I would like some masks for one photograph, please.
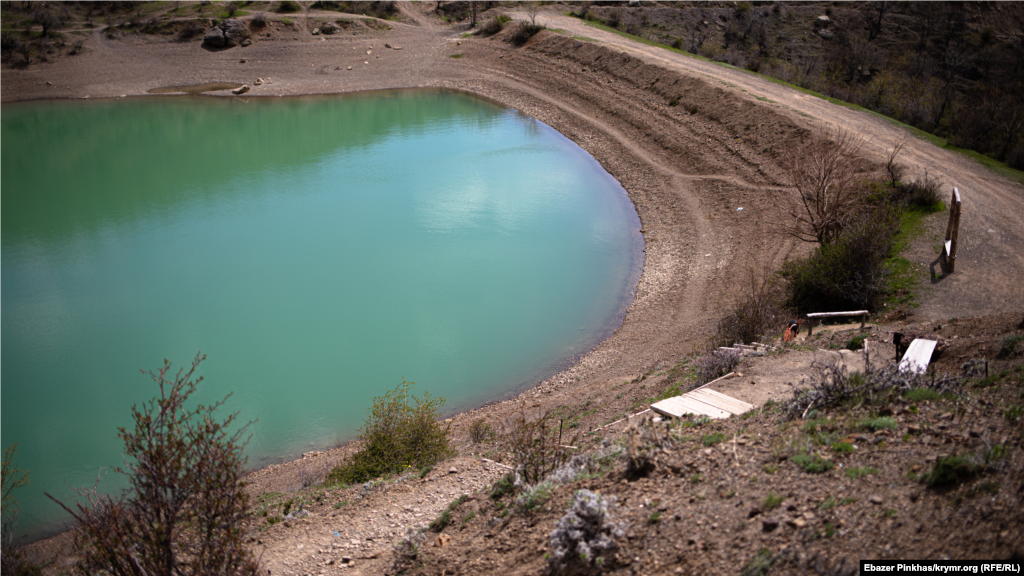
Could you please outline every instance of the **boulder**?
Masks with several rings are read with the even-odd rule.
[[[204,37],[204,45],[214,48],[228,48],[240,45],[249,38],[249,32],[245,25],[240,21],[236,19],[227,19],[209,30]]]
[[[249,91],[250,87],[247,85],[242,85],[242,86],[236,89],[232,90],[232,93],[236,95],[240,95],[245,93]]]
[[[831,40],[834,36],[833,32],[827,29],[821,29],[818,31],[818,35],[825,40]]]
[[[817,17],[816,21],[816,25],[822,27],[828,27],[831,23],[830,17],[826,15],[822,15]]]
[[[220,27],[213,27],[205,34],[203,44],[215,48],[221,48],[225,47],[225,41],[223,31]]]
[[[338,25],[334,23],[329,23],[320,28],[321,33],[327,35],[333,35],[341,32],[342,28]]]

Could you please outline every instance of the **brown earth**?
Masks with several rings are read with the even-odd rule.
[[[867,137],[866,159],[878,163],[902,130],[877,117],[837,106],[750,74],[637,43],[564,16],[568,6],[545,6],[537,21],[562,32],[544,31],[518,49],[496,38],[462,37],[466,27],[445,25],[431,12],[433,4],[402,4],[403,21],[361,26],[336,36],[311,36],[300,17],[255,31],[252,46],[213,52],[199,46],[141,34],[110,39],[98,31],[90,34],[83,53],[23,69],[3,69],[2,102],[32,99],[144,97],[153,88],[224,81],[254,86],[245,98],[425,87],[468,91],[520,110],[556,128],[594,156],[628,191],[643,224],[646,259],[635,297],[619,330],[572,366],[517,397],[455,416],[453,429],[461,458],[443,463],[421,480],[416,474],[375,486],[301,490],[304,478],[314,477],[352,448],[344,447],[252,473],[251,489],[260,498],[251,538],[271,574],[382,573],[394,565],[393,542],[413,527],[434,519],[456,496],[488,486],[506,470],[478,456],[501,458],[497,444],[471,444],[468,423],[482,417],[496,430],[521,407],[534,412],[560,410],[588,448],[618,436],[625,424],[605,425],[642,410],[675,380],[686,357],[704,346],[718,316],[730,304],[749,269],[770,268],[811,248],[777,234],[765,195],[777,190],[780,156],[827,123],[840,123]],[[821,476],[802,473],[771,449],[796,431],[768,414],[701,427],[700,434],[720,433],[737,441],[706,448],[683,441],[659,459],[655,476],[621,484],[621,465],[603,477],[559,488],[541,511],[490,522],[499,513],[483,494],[459,508],[451,546],[424,549],[421,573],[472,574],[497,565],[520,574],[541,572],[548,536],[572,490],[589,485],[620,497],[620,517],[632,526],[613,566],[620,573],[735,573],[763,546],[782,564],[899,555],[1004,557],[1021,553],[1021,432],[1000,416],[1003,406],[1020,402],[1020,372],[1010,372],[1010,386],[975,402],[937,400],[916,413],[899,404],[899,428],[847,458],[848,465],[873,466],[881,472],[851,483],[837,470]],[[921,306],[870,330],[869,350],[891,355],[891,332],[910,322],[957,338],[938,364],[957,371],[962,358],[983,357],[1012,370],[1015,360],[995,361],[998,345],[1024,310],[1020,280],[1024,275],[1024,194],[1022,187],[951,151],[912,138],[902,158],[911,175],[927,173],[959,188],[965,199],[956,274],[943,276],[934,249],[945,227],[945,214],[930,216],[930,231],[906,255],[921,269]],[[1008,442],[1008,455],[993,472],[1000,486],[984,496],[928,491],[906,477],[906,465],[924,467],[938,454],[979,448],[985,443]],[[786,352],[745,359],[721,390],[755,402],[786,397],[832,340],[812,340]],[[30,552],[37,561],[51,558],[69,539],[65,536],[32,545]],[[786,494],[788,508],[751,514],[767,491]],[[270,525],[265,520],[281,514],[290,499],[310,515]],[[856,502],[815,513],[828,495],[856,498]],[[778,517],[780,529],[763,533],[759,524],[764,516]],[[865,414],[836,415],[845,431]],[[59,573],[72,559],[62,554],[46,572]],[[649,522],[651,506],[664,509],[664,522]],[[838,528],[838,537],[821,538],[827,522]],[[945,539],[954,520],[960,540]],[[841,348],[848,334],[829,337]]]

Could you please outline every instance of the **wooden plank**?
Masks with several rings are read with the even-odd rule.
[[[836,312],[814,313],[807,314],[808,319],[809,318],[840,317],[845,316],[858,316],[868,314],[868,310],[857,310],[859,311],[841,312]]]
[[[900,372],[911,371],[918,374],[925,373],[930,362],[932,354],[938,342],[936,341],[917,338],[911,343],[901,361],[898,368]]]
[[[709,388],[705,388],[688,394],[702,400],[706,397],[711,400],[713,404],[734,414],[739,415],[753,409],[753,405],[716,391]]]
[[[655,411],[668,416],[679,418],[686,414],[705,415],[717,419],[730,417],[730,413],[700,401],[682,396],[670,398],[653,404],[650,407]]]

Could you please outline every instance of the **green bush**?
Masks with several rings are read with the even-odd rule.
[[[1002,338],[1000,345],[1000,349],[998,353],[998,358],[1006,358],[1014,354],[1017,346],[1020,342],[1024,341],[1024,335],[1012,335]]]
[[[515,26],[509,40],[514,46],[520,46],[526,43],[531,38],[542,30],[547,29],[541,25],[528,24],[524,20]]]
[[[858,335],[851,338],[846,344],[846,348],[850,350],[859,350],[864,348],[864,343],[866,339],[866,335]]]
[[[477,34],[486,37],[495,35],[503,29],[505,24],[512,20],[511,18],[504,14],[500,14],[489,20],[478,30]]]
[[[279,13],[293,13],[301,11],[301,6],[296,2],[292,0],[282,0],[276,11]]]
[[[929,486],[935,488],[947,487],[973,479],[980,472],[981,468],[977,463],[968,458],[960,456],[946,456],[938,459],[931,472],[926,475],[924,479]]]
[[[898,214],[894,210],[882,208],[850,225],[832,242],[820,246],[807,258],[786,262],[779,273],[787,282],[787,304],[802,313],[851,310],[861,308],[875,310],[886,290],[884,262],[894,248],[894,238],[899,226]]]
[[[403,378],[402,383],[381,397],[375,398],[359,438],[362,444],[361,449],[328,474],[326,484],[345,484],[362,483],[387,474],[400,472],[410,467],[422,468],[433,464],[454,454],[450,444],[450,425],[443,426],[438,421],[440,408],[444,402],[443,398],[432,398],[428,391],[419,399],[408,392],[414,382],[408,382]]]

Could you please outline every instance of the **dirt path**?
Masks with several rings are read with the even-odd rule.
[[[946,183],[944,190],[947,196],[955,185],[959,189],[964,202],[956,273],[943,278],[937,262],[937,247],[945,230],[945,219],[937,226],[914,247],[911,257],[917,264],[928,268],[928,285],[918,313],[924,320],[1022,310],[1024,306],[1024,289],[1019,287],[1019,279],[1024,277],[1024,188],[961,155],[910,136],[906,130],[870,113],[850,109],[770,81],[760,76],[659,48],[637,43],[623,37],[588,25],[578,19],[554,13],[545,13],[540,20],[545,26],[566,30],[567,35],[588,37],[665,68],[705,77],[724,86],[741,97],[774,101],[771,105],[793,115],[806,114],[818,125],[829,123],[847,126],[867,137],[866,151],[873,160],[882,161],[896,139],[908,138],[900,161],[907,166],[909,177],[922,177],[925,173]],[[527,17],[522,13],[516,15],[520,20]]]

